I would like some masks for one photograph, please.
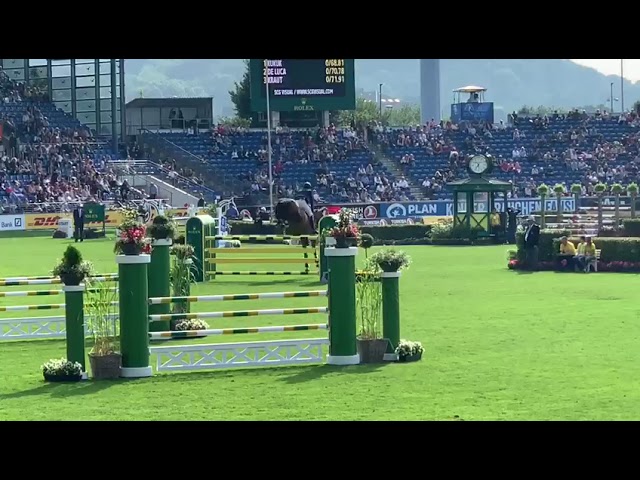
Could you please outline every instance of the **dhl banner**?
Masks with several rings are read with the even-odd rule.
[[[68,219],[73,222],[73,215],[70,211],[69,213],[50,213],[24,214],[24,224],[27,230],[56,230],[59,219]],[[116,228],[123,220],[122,213],[118,211],[105,211],[105,226],[108,228]],[[164,212],[176,216],[182,216],[186,214],[186,209],[171,209]],[[102,229],[102,222],[97,223],[86,223],[84,227],[89,228]],[[147,222],[151,221],[157,214],[157,210],[154,209],[149,212],[149,218],[142,218]]]

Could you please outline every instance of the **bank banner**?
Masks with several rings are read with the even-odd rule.
[[[411,217],[434,216],[453,216],[453,202],[450,200],[437,200],[435,201],[383,203],[379,205],[378,211],[380,218],[398,219]],[[520,210],[520,215],[528,215],[541,209],[541,198],[529,198],[527,199],[512,199],[507,201],[507,206],[516,210]],[[575,209],[575,198],[566,197],[561,200],[561,207],[563,212],[573,212]],[[551,212],[557,210],[557,199],[547,199],[545,203],[546,210]],[[505,212],[504,200],[495,200],[495,207],[498,212]],[[475,210],[479,211],[485,204],[475,204]]]
[[[5,231],[18,231],[25,230],[25,215],[0,215],[0,232]]]

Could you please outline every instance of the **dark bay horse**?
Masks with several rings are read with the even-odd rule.
[[[308,217],[305,206],[301,202],[305,201],[284,198],[279,200],[275,207],[275,217],[279,224],[283,226],[286,235],[298,236],[303,235],[312,235],[313,233]],[[313,211],[314,223],[317,226],[319,220],[324,214],[324,208]],[[302,245],[307,242],[301,242]]]

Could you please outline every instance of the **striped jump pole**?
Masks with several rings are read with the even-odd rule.
[[[172,244],[172,239],[155,239],[152,243],[151,259],[148,269],[148,293],[149,297],[167,297],[171,294],[170,289],[170,248]],[[163,303],[150,304],[149,309],[150,314],[170,314],[170,305]],[[149,331],[165,331],[170,330],[170,321],[155,323],[149,326]]]
[[[163,297],[149,298],[149,304],[152,305],[178,303],[205,302],[228,301],[267,299],[296,298],[327,296],[327,290],[319,290],[315,291],[283,292],[272,292],[258,293],[240,294],[197,296],[173,297]]]
[[[35,296],[46,296],[59,295],[63,293],[63,290],[34,290],[30,291],[18,291],[0,292],[0,297],[14,297]]]
[[[152,369],[149,363],[149,350],[148,293],[148,265],[150,261],[150,255],[143,254],[139,255],[117,255],[116,259],[119,269],[119,286],[120,336],[122,358],[121,377],[132,378],[148,377],[152,376]]]
[[[355,258],[358,252],[358,247],[337,248],[329,247],[324,250],[327,260],[329,291],[329,322],[330,328],[329,332],[330,344],[327,363],[334,365],[354,365],[360,363],[360,357],[357,351],[356,336],[356,295],[355,272]]]
[[[59,279],[57,277],[49,275],[47,276],[19,276],[0,278],[0,281],[9,281],[30,280],[44,280]],[[89,276],[89,278],[100,277],[117,277],[117,273],[106,273],[104,274],[98,274]]]
[[[84,310],[84,295],[85,285],[81,284],[76,286],[64,286],[65,300],[66,309],[65,313],[66,345],[67,359],[72,362],[79,362],[82,366],[82,375],[85,380],[87,377],[85,350],[85,333]]]
[[[395,353],[395,349],[398,345],[400,341],[400,318],[399,295],[399,279],[402,272],[398,271],[396,272],[381,272],[383,331],[383,337],[388,340],[387,349],[384,355],[384,360],[389,361],[398,361],[398,354]]]
[[[257,310],[235,311],[205,312],[178,314],[156,315],[150,315],[149,320],[153,322],[159,321],[176,320],[185,320],[207,318],[217,318],[240,317],[252,316],[273,315],[294,315],[301,314],[328,313],[328,307],[312,307],[310,308],[286,309],[267,309]]]
[[[243,236],[209,236],[205,237],[205,240],[228,240],[251,241],[276,241],[297,239],[299,240],[304,239],[309,240],[316,240],[318,235],[303,235],[299,236],[279,235],[254,236],[252,235],[245,235]]]
[[[314,275],[318,272],[308,271],[211,271],[206,273],[209,275],[248,275],[260,276],[262,275],[271,276],[290,275],[288,276],[305,275]]]
[[[176,339],[216,335],[256,334],[261,333],[287,332],[300,331],[323,330],[328,330],[328,324],[310,324],[308,325],[276,326],[241,328],[215,329],[184,331],[176,331],[154,332],[149,333],[150,340]]]
[[[41,305],[26,305],[4,306],[0,306],[0,312],[19,311],[37,310],[41,310],[64,309],[66,304],[43,304]]]

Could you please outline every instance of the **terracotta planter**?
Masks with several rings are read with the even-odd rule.
[[[372,340],[364,339],[357,339],[357,350],[360,357],[360,363],[367,364],[384,363],[384,356],[389,341],[385,339],[376,339]]]
[[[121,354],[117,353],[99,356],[91,353],[89,355],[90,364],[93,378],[98,380],[103,379],[112,379],[120,377],[121,363]]]

